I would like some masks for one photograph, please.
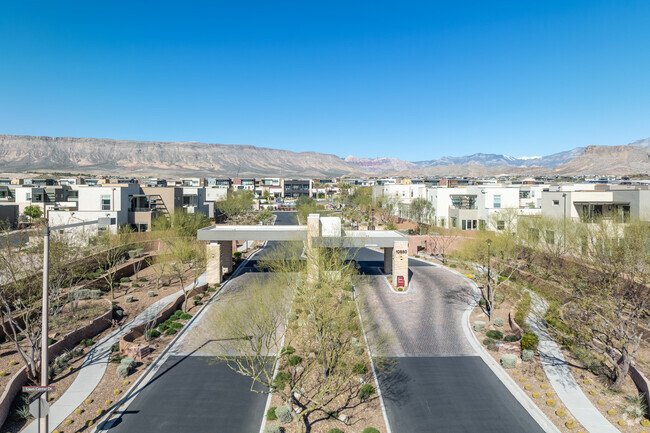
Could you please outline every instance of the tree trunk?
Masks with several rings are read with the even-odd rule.
[[[609,389],[616,391],[621,390],[625,379],[629,371],[631,363],[631,359],[627,353],[623,353],[621,357],[615,367],[614,371],[616,375],[615,379]]]

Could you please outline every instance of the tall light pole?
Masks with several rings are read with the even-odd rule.
[[[564,193],[562,194],[563,200],[564,209],[563,228],[563,245],[565,249],[566,247],[566,214],[567,210],[566,205],[566,199],[567,195],[568,194]]]
[[[490,281],[491,283],[490,268],[490,248],[492,241],[489,237],[486,241],[487,245],[487,254],[488,252],[487,261],[487,300],[486,304],[488,311],[488,315],[491,323],[491,311],[492,303],[491,292],[491,288]]]
[[[49,364],[48,359],[48,341],[49,325],[48,321],[49,311],[49,293],[48,289],[49,277],[49,244],[50,228],[46,223],[43,230],[44,243],[42,295],[42,314],[41,337],[41,387],[48,387],[48,368]],[[49,433],[47,410],[45,414],[40,414],[39,432],[44,433]],[[48,392],[43,392],[40,398],[41,400],[39,412],[47,405],[48,397]]]

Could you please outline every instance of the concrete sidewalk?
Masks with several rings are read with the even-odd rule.
[[[100,382],[110,361],[111,348],[120,338],[134,327],[151,320],[157,316],[159,312],[184,291],[180,290],[168,296],[151,305],[133,320],[105,337],[94,345],[87,354],[77,376],[74,381],[58,400],[50,407],[49,418],[49,428],[50,432],[54,431],[68,416],[88,398]],[[24,433],[38,433],[38,420],[34,420],[25,428]],[[198,279],[198,285],[205,284],[205,273]],[[184,290],[191,290],[195,284],[191,284]]]
[[[585,395],[575,380],[558,345],[552,339],[548,332],[543,318],[548,307],[546,301],[535,293],[530,292],[532,300],[532,312],[527,316],[527,321],[532,331],[539,336],[539,343],[538,350],[541,363],[551,385],[560,399],[577,420],[591,433],[615,433],[619,432],[600,412]]]

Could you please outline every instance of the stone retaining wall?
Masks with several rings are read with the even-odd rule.
[[[81,328],[75,330],[65,335],[62,339],[48,347],[48,357],[50,361],[60,354],[64,351],[73,347],[78,344],[81,340],[93,337],[106,329],[111,325],[113,309],[112,309],[112,301],[108,301],[109,308],[105,313],[95,318],[87,325]],[[0,425],[2,425],[8,416],[11,405],[15,398],[20,393],[28,378],[25,368],[21,368],[11,379],[0,398]]]

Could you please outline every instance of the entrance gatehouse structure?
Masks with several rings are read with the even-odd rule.
[[[392,284],[396,287],[408,288],[408,238],[397,231],[343,230],[340,217],[322,217],[318,214],[309,214],[306,225],[284,225],[280,226],[250,225],[215,225],[198,230],[197,235],[198,240],[210,241],[207,247],[207,284],[222,283],[224,274],[232,272],[233,267],[232,256],[233,241],[303,241],[307,248],[330,247],[350,248],[373,247],[382,248],[384,252],[384,272],[392,275]]]

